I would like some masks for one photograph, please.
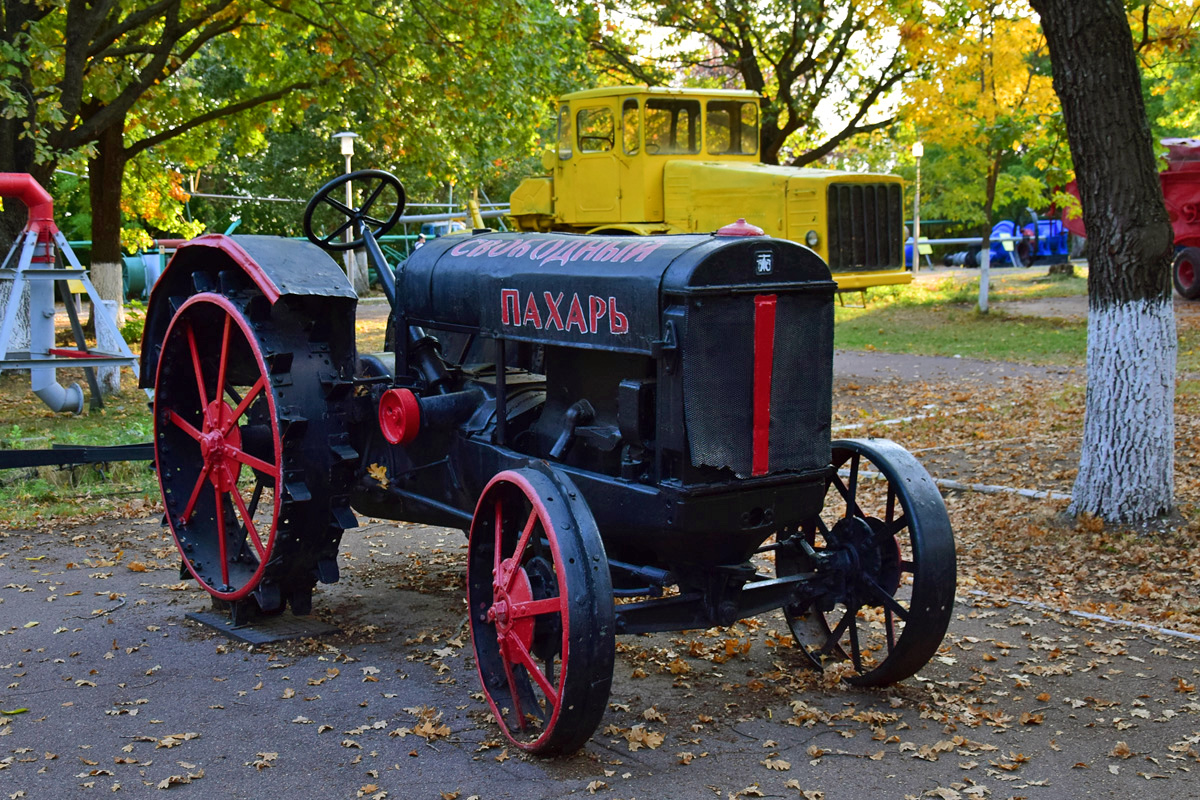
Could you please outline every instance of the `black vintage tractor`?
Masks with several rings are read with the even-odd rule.
[[[157,463],[169,522],[189,575],[236,613],[246,606],[308,614],[314,583],[337,581],[337,547],[356,510],[377,517],[456,527],[468,532],[467,595],[480,680],[497,721],[515,745],[543,755],[573,751],[591,737],[607,705],[617,634],[704,628],[781,608],[798,641],[801,667],[848,661],[852,682],[877,686],[910,677],[934,655],[948,626],[956,587],[952,528],[934,482],[910,454],[884,439],[830,441],[834,283],[825,264],[810,250],[736,224],[712,234],[634,238],[480,231],[430,241],[393,273],[376,243],[404,208],[404,191],[392,175],[370,171],[343,176],[322,188],[305,211],[306,243],[263,237],[202,236],[179,249],[154,291],[147,318],[142,375],[154,381]],[[355,297],[340,268],[319,250],[366,246],[392,307],[397,334],[392,352],[358,354],[354,340]],[[359,187],[361,201],[341,202],[347,180]]]

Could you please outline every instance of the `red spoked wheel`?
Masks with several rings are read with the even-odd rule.
[[[156,385],[155,445],[159,474],[169,524],[189,572],[212,596],[228,602],[246,598],[261,582],[274,553],[280,518],[281,495],[277,491],[284,456],[275,399],[266,362],[250,323],[237,305],[222,295],[202,293],[187,300],[174,317],[164,339]]]
[[[913,675],[937,653],[952,615],[956,584],[956,561],[953,534],[941,495],[929,474],[910,453],[888,440],[835,440],[832,450],[833,472],[828,484],[824,511],[789,535],[782,535],[775,555],[777,574],[817,573],[810,602],[783,607],[786,619],[810,665],[820,670],[829,662],[849,662],[854,671],[846,680],[859,685],[878,686],[897,682]]]
[[[607,706],[615,653],[613,596],[607,561],[595,521],[577,491],[562,474],[523,469],[498,473],[481,494],[471,526],[468,553],[468,596],[471,630],[480,678],[488,702],[506,737],[521,749],[542,755],[570,753],[582,746],[596,729]]]
[[[337,550],[343,530],[357,524],[347,501],[358,453],[347,442],[347,408],[353,361],[352,317],[329,312],[329,324],[316,324],[320,309],[302,301],[281,300],[273,304],[253,288],[239,286],[236,276],[225,276],[223,293],[202,290],[181,303],[162,340],[155,385],[155,455],[167,520],[183,558],[183,576],[191,575],[217,600],[230,603],[235,621],[250,600],[262,611],[274,612],[289,604],[295,614],[309,614],[315,582],[333,583],[338,579]],[[198,273],[194,278],[197,288],[215,282]]]
[[[1173,265],[1173,280],[1176,291],[1186,299],[1195,299],[1200,298],[1200,247],[1184,247],[1176,254]]]

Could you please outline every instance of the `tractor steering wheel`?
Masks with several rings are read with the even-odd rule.
[[[361,247],[364,243],[363,229],[369,230],[373,237],[379,237],[392,228],[400,218],[405,208],[405,191],[399,180],[388,172],[377,170],[361,170],[340,176],[322,186],[307,204],[303,218],[303,230],[309,241],[328,251],[343,251]],[[337,189],[353,181],[365,184],[362,191],[365,198],[359,207],[351,207],[334,196]],[[370,213],[376,204],[385,212],[391,206],[391,214],[384,219]],[[352,230],[357,237],[349,241],[343,241],[346,230]]]

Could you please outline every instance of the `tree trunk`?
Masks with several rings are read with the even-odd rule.
[[[1170,281],[1173,236],[1164,205],[1128,22],[1121,0],[1080,3],[1075,0],[1031,0],[1040,17],[1051,53],[1054,87],[1062,103],[1089,240],[1087,395],[1080,467],[1073,491],[1071,513],[1091,513],[1110,521],[1144,521],[1168,512],[1173,506],[1174,397],[1177,342]]]
[[[14,59],[8,66],[11,73],[4,78],[9,88],[26,98],[26,106],[18,112],[15,105],[5,108],[7,113],[0,113],[0,172],[33,174],[45,189],[50,190],[48,179],[53,173],[53,164],[42,165],[40,169],[35,167],[35,142],[27,133],[27,127],[33,130],[37,105],[34,101],[32,75],[30,65]],[[0,16],[0,44],[18,48],[20,37],[29,25],[45,14],[30,3],[6,3]],[[21,203],[9,200],[0,213],[0,260],[8,253],[27,221],[27,211]]]
[[[92,247],[90,277],[101,299],[115,302],[115,314],[110,315],[118,329],[123,321],[124,288],[122,273],[122,255],[120,242],[122,181],[126,158],[123,136],[124,121],[123,117],[118,123],[104,130],[98,139],[96,156],[89,161],[89,186],[92,217]],[[96,370],[102,393],[106,395],[118,393],[120,386],[119,367],[106,367]],[[97,315],[110,313],[104,309],[93,307],[91,311],[99,349],[112,351],[117,345],[97,322]]]

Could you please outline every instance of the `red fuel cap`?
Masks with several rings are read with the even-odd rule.
[[[715,235],[728,236],[762,236],[766,234],[763,229],[754,225],[747,223],[744,218],[739,218],[736,223],[729,224],[719,229]]]
[[[417,398],[410,389],[391,389],[384,393],[379,404],[379,426],[386,440],[395,445],[407,444],[416,438],[420,425],[420,408]]]

